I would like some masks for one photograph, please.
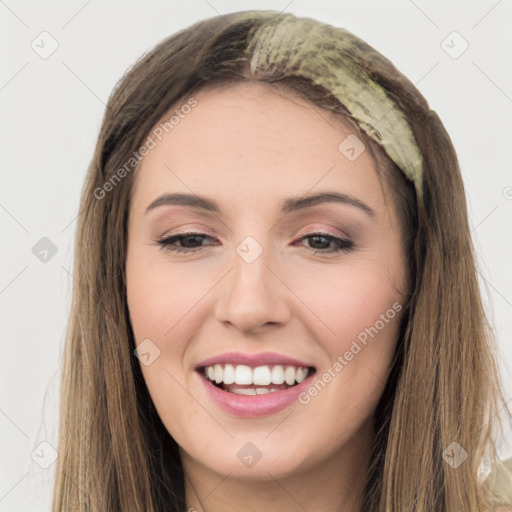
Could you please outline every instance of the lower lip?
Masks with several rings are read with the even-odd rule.
[[[213,384],[199,373],[199,376],[210,396],[216,405],[225,411],[238,417],[249,418],[259,417],[274,414],[290,406],[293,402],[298,401],[298,397],[310,384],[315,372],[314,372],[301,383],[289,388],[282,390],[259,395],[241,395],[225,391]]]

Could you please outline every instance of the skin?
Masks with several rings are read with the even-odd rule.
[[[194,366],[204,359],[230,351],[253,353],[271,351],[312,362],[320,376],[349,349],[356,337],[396,303],[405,306],[407,288],[402,233],[386,181],[379,178],[368,149],[351,162],[337,148],[352,130],[326,112],[273,86],[254,82],[196,93],[197,106],[146,155],[136,175],[129,215],[126,271],[129,312],[136,344],[149,337],[161,353],[149,366],[140,364],[150,395],[167,430],[180,445],[186,480],[187,506],[208,512],[250,510],[282,511],[313,510],[321,512],[358,510],[373,432],[370,419],[382,393],[396,345],[400,313],[396,314],[308,404],[295,403],[276,414],[248,420],[223,412],[210,399]],[[284,215],[278,211],[282,200],[322,191],[345,193],[367,204],[376,213],[373,217],[354,205],[329,202]],[[194,193],[217,201],[223,212],[219,215],[177,205],[160,206],[145,213],[147,206],[163,193]],[[170,235],[189,231],[208,234],[193,256],[164,250],[156,241]],[[303,237],[318,231],[354,241],[353,250],[325,254],[335,243]],[[246,236],[254,237],[264,252],[249,265],[235,250]],[[238,459],[237,452],[249,441],[258,448],[263,457],[249,469]],[[178,241],[173,246],[188,247]]]

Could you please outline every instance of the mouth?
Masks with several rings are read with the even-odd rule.
[[[266,365],[253,367],[246,365],[224,364],[215,364],[210,366],[206,366],[198,368],[199,373],[209,382],[214,386],[226,392],[238,395],[253,396],[282,391],[296,386],[315,373],[316,369],[311,366],[307,367],[286,365]]]

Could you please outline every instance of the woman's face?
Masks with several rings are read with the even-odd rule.
[[[260,479],[282,477],[359,458],[367,449],[371,435],[370,418],[383,390],[394,352],[407,287],[402,237],[391,197],[377,175],[373,160],[349,128],[333,121],[331,114],[262,83],[255,82],[196,94],[194,107],[181,110],[173,125],[152,133],[154,144],[138,169],[130,208],[127,264],[127,296],[131,322],[145,382],[162,421],[181,449],[185,470]],[[170,194],[184,195],[166,200],[150,208],[157,199]],[[196,233],[179,239],[177,234]],[[158,241],[168,239],[166,247]]]

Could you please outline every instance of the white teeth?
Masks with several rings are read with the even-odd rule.
[[[308,373],[308,369],[306,368],[298,368],[296,372],[296,379],[298,383],[300,383],[307,377]]]
[[[260,366],[253,368],[246,365],[216,364],[215,365],[204,368],[204,374],[209,380],[218,384],[223,383],[227,385],[235,384],[242,385],[268,386],[272,384],[279,385],[285,383],[290,387],[305,380],[309,373],[309,369],[305,367],[299,367],[276,365],[272,367],[268,365]],[[274,389],[256,388],[263,391],[259,394],[270,391],[274,391]],[[244,390],[238,394],[247,394]]]
[[[253,385],[268,385],[272,382],[270,368],[267,366],[261,366],[255,368],[253,372],[252,381]]]
[[[285,380],[287,384],[291,386],[295,383],[296,371],[294,367],[288,366],[285,371],[284,374]]]
[[[223,379],[224,384],[228,384],[226,385],[233,384],[235,381],[235,368],[230,364],[226,364],[224,368]]]
[[[214,364],[214,370],[215,382],[217,383],[221,383],[223,380],[223,370],[221,365],[220,364],[216,364],[215,366]]]
[[[260,388],[237,388],[239,389],[234,388],[231,392],[235,394],[248,395],[255,395],[266,394],[270,392],[278,391],[278,389]]]
[[[233,391],[232,392],[236,394],[247,395],[256,395],[256,389],[252,388],[248,388],[244,389],[242,388],[238,388],[240,389],[233,389]]]
[[[273,367],[271,377],[272,384],[274,384],[279,385],[284,383],[285,379],[285,375],[283,367],[281,365],[277,365]]]
[[[237,365],[235,369],[235,383],[241,385],[249,385],[253,384],[253,376],[251,368],[249,366],[241,365]]]

